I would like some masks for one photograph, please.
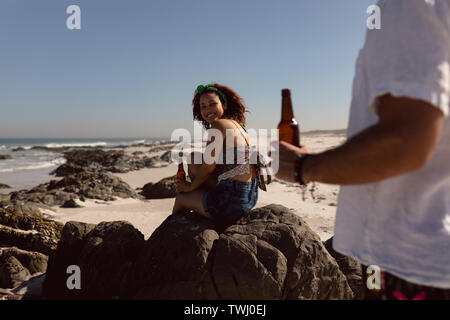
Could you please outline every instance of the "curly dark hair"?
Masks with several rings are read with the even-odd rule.
[[[233,90],[229,87],[215,83],[211,83],[211,86],[218,89],[225,95],[227,108],[222,118],[233,119],[245,125],[246,123],[245,113],[249,112],[243,102],[243,98],[242,98]],[[193,107],[193,119],[196,120],[201,121],[205,129],[210,129],[210,124],[202,118],[200,111],[200,99],[201,95],[207,92],[212,92],[218,95],[218,96],[223,105],[225,102],[221,96],[211,89],[207,89],[200,94],[199,94],[196,89],[192,103]]]

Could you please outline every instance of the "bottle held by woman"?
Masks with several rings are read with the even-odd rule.
[[[180,158],[178,166],[178,168],[176,176],[178,180],[182,180],[182,181],[186,180],[186,173],[185,173],[182,159]]]

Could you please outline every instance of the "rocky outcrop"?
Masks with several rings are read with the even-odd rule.
[[[137,275],[146,265],[151,271],[143,279],[143,273],[139,278],[141,284],[147,286],[138,293],[138,298],[149,299],[307,299],[352,299],[352,293],[345,278],[334,259],[330,256],[320,241],[319,237],[307,226],[305,222],[282,206],[272,205],[254,210],[221,233],[205,219],[188,215],[175,215],[168,218],[151,236],[137,264]],[[197,264],[191,265],[194,256]]]
[[[337,262],[341,271],[345,275],[350,286],[354,294],[354,299],[358,300],[363,299],[364,293],[364,284],[362,278],[362,267],[360,263],[356,260],[350,257],[341,254],[337,252],[333,249],[333,237],[324,242],[324,246],[330,254]]]
[[[77,173],[86,172],[102,172],[123,173],[144,168],[153,167],[157,160],[156,158],[142,157],[127,154],[122,150],[110,150],[106,151],[99,148],[93,149],[80,149],[70,150],[63,153],[67,161],[52,172],[56,176],[61,177]]]
[[[70,175],[65,177],[59,181],[52,180],[47,188],[49,190],[60,189],[64,192],[77,194],[78,196],[82,196],[86,198],[97,199],[107,201],[114,200],[114,197],[127,198],[140,198],[129,185],[118,177],[108,173],[99,173],[83,172],[75,175]]]
[[[11,247],[0,249],[0,289],[0,300],[40,299],[42,283],[47,267],[47,263],[48,257],[38,252],[32,252],[19,249],[15,247]],[[7,290],[9,289],[13,288],[13,290]]]
[[[40,212],[40,208],[46,209],[50,209],[50,207],[36,203],[24,201],[11,201],[10,199],[10,195],[7,195],[4,199],[0,198],[0,209],[4,209],[13,208],[18,215],[29,214],[39,213]]]
[[[48,183],[42,184],[30,190],[23,190],[10,193],[10,201],[14,203],[25,202],[40,204],[51,206],[60,206],[69,201],[84,198],[96,199],[106,201],[114,201],[115,197],[126,198],[140,198],[140,196],[125,182],[119,178],[109,173],[91,172],[83,172],[67,176],[60,180],[52,180]]]
[[[30,274],[28,270],[24,267],[22,265],[19,260],[17,260],[14,256],[10,256],[6,258],[0,258],[0,288],[13,288],[17,286],[29,278]]]
[[[140,194],[147,199],[153,199],[174,198],[176,195],[176,175],[168,177],[162,179],[156,183],[148,183],[144,185]]]
[[[7,155],[3,154],[0,154],[0,160],[7,160],[12,159],[14,158],[10,155],[6,154]]]
[[[44,297],[49,298],[78,299],[129,299],[300,299],[351,299],[354,295],[336,261],[327,251],[318,237],[303,220],[281,205],[271,205],[254,210],[224,230],[199,215],[186,212],[169,216],[145,242],[142,234],[126,222],[102,223],[96,226],[69,221],[65,226],[57,249],[50,259],[44,286]],[[66,284],[67,276],[66,270],[69,265],[79,265],[81,272],[81,290],[68,290]]]
[[[150,148],[147,152],[153,152],[151,153],[155,152],[166,151],[169,149],[171,149],[172,146],[158,146]]]
[[[134,287],[135,283],[131,280],[133,276],[134,264],[144,244],[144,236],[128,222],[103,222],[97,225],[86,224],[74,222],[67,222],[62,232],[61,240],[55,253],[50,259],[43,290],[44,297],[51,299],[66,299],[70,298],[79,299],[96,299],[131,298],[136,289]],[[81,290],[69,290],[66,284],[68,275],[67,268],[72,265],[80,267],[81,277]]]
[[[14,257],[28,270],[30,274],[40,273],[41,272],[45,272],[47,268],[48,257],[42,253],[23,250],[13,246],[9,248],[0,249],[0,259],[5,259],[9,257]]]
[[[153,233],[146,243],[136,263],[134,284],[138,288],[135,299],[219,299],[212,277],[211,268],[214,258],[214,245],[219,240],[219,235],[211,221],[196,214],[183,213],[169,216]]]
[[[40,188],[36,187],[30,190],[22,190],[11,193],[10,197],[10,201],[15,204],[24,203],[31,203],[40,204],[48,206],[58,206],[69,200],[77,197],[76,195],[65,192],[61,190],[56,190],[48,191],[44,188]]]
[[[169,151],[171,150],[167,151],[160,156],[160,160],[163,161],[167,162],[171,162],[171,151]]]
[[[71,199],[69,200],[67,200],[62,206],[61,204],[61,208],[79,208],[83,207],[79,205],[75,200]]]
[[[178,142],[175,142],[170,141],[166,142],[153,144],[149,150],[148,148],[148,152],[152,152],[168,151],[178,144]]]
[[[1,184],[0,182],[0,189],[10,189],[11,187],[10,186],[6,184]]]
[[[117,197],[131,197],[140,198],[131,187],[120,179],[108,173],[94,173],[84,172],[78,174],[65,177],[59,181],[53,180],[48,183],[40,185],[30,190],[21,190],[0,198],[0,246],[13,246],[15,247],[2,250],[1,256],[9,261],[4,263],[5,276],[2,280],[5,288],[7,283],[8,288],[17,285],[26,280],[29,275],[45,272],[47,268],[47,258],[56,248],[63,228],[63,224],[45,218],[40,212],[40,208],[50,209],[49,206],[60,205],[64,207],[77,207],[76,199],[90,198],[104,200],[113,200]],[[0,295],[13,299],[18,299],[18,295],[5,293]]]
[[[0,209],[0,244],[8,246],[15,246],[21,249],[31,251],[36,251],[47,255],[56,249],[57,244],[59,240],[61,231],[63,226],[61,223],[44,218],[40,213],[18,213],[14,206],[4,209]]]

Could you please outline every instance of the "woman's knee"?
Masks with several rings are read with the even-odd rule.
[[[192,152],[190,156],[190,164],[189,162],[187,166],[188,168],[188,174],[191,180],[192,181],[197,174],[202,164],[202,154],[199,152]]]
[[[197,164],[188,164],[188,175],[192,181],[198,173],[199,169],[200,169],[201,165]]]

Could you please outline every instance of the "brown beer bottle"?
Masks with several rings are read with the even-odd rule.
[[[290,89],[282,89],[282,111],[281,120],[278,125],[279,135],[279,140],[284,141],[290,144],[294,145],[298,147],[300,146],[300,133],[298,124],[294,117],[291,99],[290,93]]]
[[[186,180],[186,174],[184,170],[182,158],[181,160],[180,158],[179,162],[177,174],[177,179],[182,180]]]

